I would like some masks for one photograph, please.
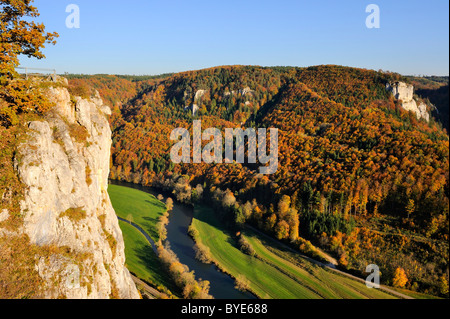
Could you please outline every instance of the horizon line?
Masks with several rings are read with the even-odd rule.
[[[352,66],[343,65],[335,64],[322,64],[306,66],[278,65],[267,66],[255,65],[249,65],[232,64],[228,65],[220,65],[202,68],[196,69],[189,69],[181,71],[165,72],[156,74],[144,73],[140,74],[122,73],[77,73],[67,72],[61,73],[57,72],[56,74],[61,75],[83,75],[96,76],[101,75],[124,76],[137,76],[144,77],[146,76],[153,77],[183,73],[190,72],[200,71],[219,68],[232,67],[248,67],[271,68],[300,68],[298,69],[320,66],[338,66],[359,69],[371,70],[377,72],[388,72],[402,75],[408,77],[450,77],[450,72],[446,74],[404,74],[397,72],[388,70],[358,67]],[[31,69],[33,67],[28,67]]]

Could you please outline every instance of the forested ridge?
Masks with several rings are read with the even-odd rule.
[[[449,143],[447,133],[436,118],[427,123],[404,109],[386,90],[386,83],[400,80],[420,87],[415,92],[424,99],[443,95],[435,91],[425,96],[424,90],[442,90],[443,85],[432,79],[427,79],[429,87],[421,87],[418,79],[393,73],[329,65],[305,68],[283,67],[227,66],[153,77],[97,76],[69,76],[72,91],[89,95],[91,88],[98,89],[103,98],[111,104],[113,111],[111,118],[113,137],[111,178],[171,189],[179,201],[190,203],[203,199],[218,209],[224,220],[234,227],[247,222],[309,254],[315,254],[311,242],[333,254],[339,261],[341,267],[363,275],[366,265],[374,263],[381,267],[383,283],[439,295],[448,295],[448,277]],[[276,174],[264,176],[257,173],[258,164],[175,164],[170,161],[170,132],[177,127],[191,128],[193,119],[202,119],[202,128],[217,127],[223,132],[227,127],[274,127],[279,129],[279,166]]]

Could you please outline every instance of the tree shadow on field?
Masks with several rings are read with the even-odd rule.
[[[146,203],[148,203],[153,206],[156,206],[164,210],[166,210],[166,205],[162,202],[156,199],[152,200],[154,201],[149,200],[145,200]]]
[[[152,238],[158,238],[159,235],[156,230],[151,227],[151,225],[156,225],[157,222],[158,224],[158,220],[157,218],[147,217],[142,217],[143,219],[149,223],[150,223],[150,225],[146,223],[144,227],[142,227],[150,236]]]
[[[227,240],[225,241],[234,247],[235,248],[239,250],[239,248],[237,240],[229,233],[227,233],[224,231],[228,236]]]

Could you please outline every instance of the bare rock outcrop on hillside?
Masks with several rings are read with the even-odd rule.
[[[391,92],[395,99],[402,101],[402,108],[408,111],[411,111],[415,113],[418,119],[425,119],[428,123],[430,119],[430,115],[428,111],[427,105],[421,101],[417,102],[414,98],[414,86],[403,82],[396,82],[394,83],[390,83],[386,84],[386,89]]]

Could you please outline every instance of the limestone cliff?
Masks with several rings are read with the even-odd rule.
[[[36,269],[45,283],[44,298],[66,297],[71,298],[139,298],[139,294],[125,265],[124,244],[121,231],[107,192],[110,157],[111,133],[107,117],[110,113],[109,107],[104,106],[98,94],[88,99],[71,96],[64,86],[49,88],[49,98],[55,102],[55,107],[44,119],[28,123],[29,131],[27,141],[20,146],[15,166],[21,181],[25,184],[25,196],[21,203],[24,220],[22,230],[29,237],[32,244],[55,247],[55,253],[45,257],[37,257]],[[59,253],[62,247],[65,253]]]
[[[386,89],[391,92],[395,99],[402,101],[402,106],[404,110],[415,112],[417,119],[424,119],[428,122],[430,119],[430,115],[428,111],[427,105],[421,101],[417,102],[414,98],[414,86],[403,82],[397,82],[391,83],[386,84]]]

